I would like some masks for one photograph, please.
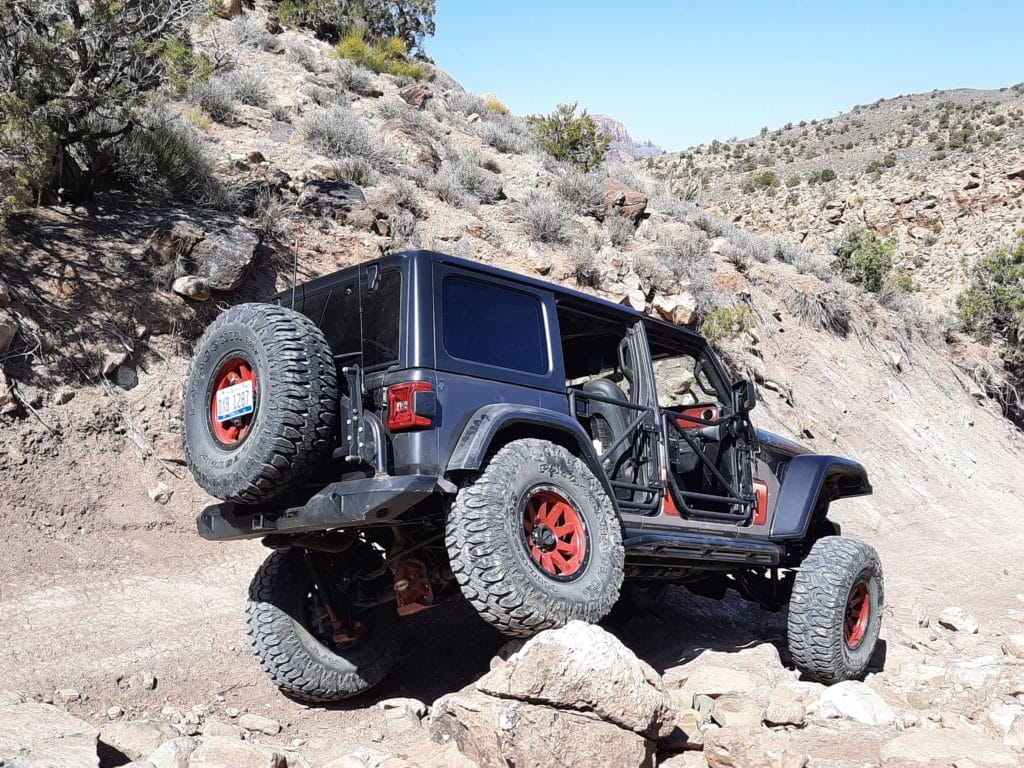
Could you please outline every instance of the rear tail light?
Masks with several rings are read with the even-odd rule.
[[[431,383],[423,380],[392,385],[387,389],[387,403],[388,407],[387,422],[388,429],[393,431],[406,429],[431,427],[437,410],[436,394]]]

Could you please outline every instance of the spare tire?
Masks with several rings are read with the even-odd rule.
[[[337,375],[330,346],[319,328],[305,316],[293,310],[270,304],[251,303],[238,305],[221,314],[206,330],[197,344],[188,373],[184,401],[183,433],[186,461],[197,483],[212,496],[228,501],[249,504],[265,503],[300,486],[319,469],[331,447],[338,406]]]

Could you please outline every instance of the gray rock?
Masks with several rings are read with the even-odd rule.
[[[241,225],[235,225],[226,229],[215,231],[207,231],[204,239],[195,245],[189,257],[193,265],[192,274],[204,279],[212,291],[233,291],[241,285],[251,268],[259,241],[259,236],[251,230]]]
[[[809,711],[825,718],[844,718],[874,726],[892,725],[896,719],[895,711],[871,688],[860,681],[843,681],[825,689],[817,701],[809,707]]]
[[[268,735],[275,735],[281,732],[282,726],[278,721],[252,713],[244,713],[238,719],[238,724],[244,729],[261,733]]]
[[[173,490],[168,487],[162,480],[156,486],[148,490],[148,494],[151,500],[156,503],[162,505],[166,505],[170,500],[173,494]]]
[[[655,756],[653,743],[636,733],[599,718],[593,714],[511,700],[494,699],[477,691],[465,690],[440,698],[432,707],[430,729],[435,740],[455,743],[463,755],[482,766],[543,766],[554,765],[577,766],[615,766],[619,768],[654,768]]]
[[[675,728],[667,737],[659,742],[659,749],[672,752],[688,750],[699,750],[703,748],[704,742],[704,733],[701,727],[705,721],[704,715],[692,709],[683,709],[678,715]]]
[[[564,710],[591,712],[622,727],[655,739],[667,735],[675,725],[676,713],[672,697],[664,691],[660,677],[650,666],[640,660],[614,636],[599,627],[573,620],[563,628],[543,632],[531,639],[504,664],[498,665],[477,682],[478,690],[499,697],[546,704]]]
[[[313,180],[306,184],[298,198],[297,206],[313,214],[334,216],[347,212],[360,205],[365,204],[366,200],[361,189],[356,185],[350,182],[342,180]]]
[[[976,634],[979,630],[979,626],[977,620],[963,608],[953,606],[943,609],[940,613],[938,619],[940,625],[948,629],[959,632],[964,632],[968,634]]]
[[[764,717],[765,709],[763,705],[756,700],[740,695],[731,694],[716,698],[711,712],[712,721],[723,727],[735,727],[740,728],[760,726]]]
[[[42,768],[46,766],[59,766],[63,768],[98,768],[99,762],[97,751],[99,732],[91,725],[51,705],[28,702],[0,705],[0,765],[23,766],[27,768]]]
[[[102,742],[118,750],[132,760],[145,760],[165,742],[178,736],[177,731],[167,723],[149,720],[142,721],[121,721],[103,725],[100,730],[100,738]]]
[[[0,307],[5,307],[9,305],[11,301],[11,295],[7,284],[2,280],[0,280]]]
[[[149,761],[157,768],[189,768],[189,761],[192,754],[199,745],[199,740],[188,736],[180,736],[162,743],[149,757]]]
[[[192,300],[201,302],[209,299],[211,290],[209,284],[203,279],[199,277],[191,275],[188,275],[177,278],[172,285],[172,290],[176,293]]]
[[[803,725],[806,715],[806,709],[799,692],[789,686],[781,685],[773,689],[769,697],[768,704],[765,710],[764,719],[765,723],[772,726],[782,726],[789,725],[798,726]]]
[[[188,768],[288,768],[285,756],[277,750],[235,739],[217,737],[203,738],[189,759]]]

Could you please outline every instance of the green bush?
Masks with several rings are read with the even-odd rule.
[[[830,182],[836,180],[837,176],[836,172],[833,169],[827,168],[820,170],[811,172],[808,176],[808,183],[812,185],[820,183]]]
[[[741,303],[734,308],[728,307],[718,307],[709,311],[700,325],[700,332],[712,343],[731,338],[752,330],[756,327],[756,317],[748,305]]]
[[[1024,422],[1020,394],[1024,384],[1024,231],[1019,231],[1013,241],[980,258],[969,267],[967,285],[957,298],[956,303],[960,325],[966,332],[987,344],[997,340],[1002,346],[1002,355],[1008,381],[991,383],[985,388],[1000,400],[1009,416],[1019,423]]]
[[[139,111],[152,92],[163,87],[177,95],[209,74],[209,62],[191,51],[187,34],[203,5],[197,0],[150,0],[146,2],[97,2],[81,5],[75,2],[12,2],[0,1],[0,130],[0,150],[19,160],[13,203],[42,202],[53,198],[59,188],[66,197],[86,195],[92,178],[106,166],[106,147],[123,140],[136,126]]]
[[[578,103],[558,105],[555,111],[546,116],[533,116],[529,118],[529,123],[541,148],[556,159],[567,162],[584,172],[591,170],[600,165],[611,142],[611,137],[599,133],[595,122],[585,110],[576,115]]]
[[[114,166],[117,173],[137,185],[145,188],[150,195],[164,199],[187,198],[196,201],[213,202],[217,192],[210,161],[202,135],[194,126],[182,119],[156,113],[145,120],[122,141],[114,145]]]
[[[367,40],[363,30],[357,29],[345,35],[338,45],[334,52],[338,57],[349,60],[377,73],[383,73],[420,80],[425,79],[428,74],[425,68],[407,59],[405,44],[401,38],[395,37],[378,40]]]
[[[777,189],[781,184],[779,176],[775,172],[768,170],[759,172],[751,173],[746,176],[743,181],[741,187],[744,192],[749,194],[759,190],[770,191]]]
[[[404,50],[412,51],[419,55],[423,53],[422,47],[423,39],[435,33],[435,0],[390,0],[383,2],[376,0],[278,0],[276,10],[280,21],[284,26],[309,28],[320,37],[335,43],[356,29],[365,31],[366,37],[373,40],[384,40],[396,38],[402,41]]]
[[[850,282],[861,285],[867,290],[874,292],[881,290],[893,267],[893,258],[896,246],[895,241],[888,239],[880,239],[872,232],[862,227],[852,227],[846,231],[833,248],[835,258],[834,267]]]
[[[1013,350],[1018,354],[1024,353],[1024,232],[1019,232],[1013,242],[1002,246],[975,261],[969,268],[967,285],[956,299],[957,312],[961,325],[966,332],[986,343],[998,338],[1005,342],[1009,350]]]

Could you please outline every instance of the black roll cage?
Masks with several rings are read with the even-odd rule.
[[[728,495],[711,494],[681,489],[670,471],[665,467],[664,482],[661,482],[661,457],[652,457],[647,461],[656,465],[647,470],[645,485],[607,477],[611,489],[644,496],[644,500],[614,499],[622,511],[644,514],[656,513],[660,507],[664,493],[668,493],[681,512],[691,519],[726,520],[744,525],[752,518],[755,501],[752,495],[743,495],[741,484],[743,476],[742,461],[737,461],[739,471],[733,481],[726,478],[705,453],[695,438],[675,421],[672,412],[662,409],[657,400],[657,382],[654,375],[646,323],[639,322],[630,326],[618,349],[621,371],[637,393],[639,402],[587,392],[573,386],[568,391],[570,412],[579,420],[591,416],[590,401],[604,403],[636,412],[635,416],[598,457],[601,467],[626,442],[640,440],[650,435],[662,437],[663,448],[667,453],[668,439],[673,430],[681,436],[700,461],[727,491]],[[705,347],[699,350],[699,360],[709,362],[712,383],[720,386],[729,381],[715,357]],[[740,508],[738,513],[695,509],[688,500],[726,504]],[[720,425],[721,421],[712,421],[689,415],[688,420],[708,426]],[[635,342],[633,360],[628,360],[626,348],[630,342]]]

